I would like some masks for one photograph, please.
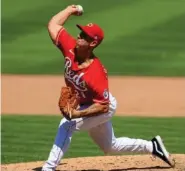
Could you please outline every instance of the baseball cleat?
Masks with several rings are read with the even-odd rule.
[[[152,151],[153,155],[154,155],[158,157],[168,164],[172,167],[176,166],[175,165],[174,161],[171,159],[170,158],[169,152],[167,151],[164,145],[160,136],[157,136],[155,137],[151,140],[153,145],[153,153]]]

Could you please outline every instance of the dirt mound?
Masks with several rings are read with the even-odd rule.
[[[148,170],[155,171],[165,170],[166,171],[185,171],[185,155],[183,154],[174,154],[173,156],[174,160],[175,158],[176,164],[175,168],[170,168],[167,164],[162,161],[158,159],[154,159],[154,158],[148,155],[144,155],[124,156],[112,156],[92,157],[74,158],[68,159],[63,159],[61,164],[58,166],[57,171],[103,171],[101,170],[108,171],[114,171],[131,170],[144,171]],[[5,165],[2,165],[2,171],[40,171],[43,164],[43,162],[33,162],[29,163],[21,163]]]

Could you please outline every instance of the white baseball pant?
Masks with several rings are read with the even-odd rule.
[[[153,142],[140,139],[133,139],[125,137],[116,138],[114,134],[114,131],[110,120],[114,114],[116,110],[117,104],[116,100],[110,93],[110,101],[109,112],[107,113],[92,117],[86,117],[75,119],[69,121],[64,118],[60,122],[54,144],[50,152],[48,159],[45,163],[43,167],[44,168],[53,169],[57,167],[68,148],[69,146],[74,132],[77,131],[83,130],[88,131],[89,135],[105,154],[120,154],[126,152],[133,152],[152,153],[153,149],[152,143]],[[86,106],[82,106],[80,109],[88,107]]]

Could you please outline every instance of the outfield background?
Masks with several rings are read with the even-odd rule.
[[[178,77],[182,82],[181,87],[185,86],[184,82],[185,70],[185,0],[179,0],[105,0],[100,1],[96,0],[91,1],[85,0],[73,0],[69,1],[65,0],[37,0],[27,1],[19,0],[15,1],[7,0],[2,0],[2,76],[11,75],[11,80],[9,80],[7,86],[4,84],[2,88],[2,101],[14,98],[12,91],[14,89],[18,90],[14,101],[9,100],[10,109],[12,103],[17,103],[23,91],[27,97],[29,95],[25,93],[36,93],[25,87],[13,87],[17,84],[17,80],[12,78],[12,75],[46,75],[63,75],[63,58],[58,50],[53,46],[47,32],[47,23],[51,16],[70,4],[80,4],[84,7],[85,13],[83,17],[71,17],[66,25],[66,27],[72,35],[76,36],[78,33],[78,29],[74,27],[76,23],[83,24],[94,22],[100,24],[105,31],[105,40],[102,44],[96,51],[97,54],[108,69],[110,77],[117,76],[137,76],[137,80],[142,76],[156,76],[162,78],[167,77],[172,81],[165,85],[168,86],[175,81],[174,77]],[[16,108],[11,114],[3,113],[1,118],[2,124],[2,163],[12,163],[30,161],[45,160],[51,147],[60,118],[60,116],[40,116],[41,112],[33,116],[27,116],[28,111],[18,116]],[[113,122],[117,136],[123,136],[138,137],[148,139],[152,138],[156,134],[163,136],[167,147],[173,153],[185,153],[184,143],[185,144],[184,132],[185,118],[183,117],[164,118],[142,117],[121,117],[115,116]],[[99,151],[89,138],[86,133],[76,133],[70,149],[65,157],[90,156],[102,155],[103,153]],[[176,94],[176,87],[172,87],[168,97]],[[180,91],[179,95],[185,98],[185,91]],[[3,96],[9,92],[9,97]],[[39,98],[33,94],[32,98]],[[184,98],[180,98],[182,104]],[[137,86],[132,88],[137,90]],[[183,111],[185,106],[181,106]],[[159,114],[153,113],[154,116]],[[37,104],[45,102],[41,101]]]
[[[84,7],[85,13],[83,17],[71,17],[66,26],[70,33],[76,37],[79,31],[75,26],[76,23],[83,24],[94,22],[100,24],[105,32],[105,40],[101,46],[96,50],[97,55],[101,57],[102,61],[108,69],[110,74],[137,75],[174,76],[185,76],[185,36],[184,32],[185,28],[185,0],[180,0],[176,1],[172,0],[116,0],[116,2],[113,0],[102,1],[96,0],[91,1],[87,0],[70,1],[64,0],[36,0],[28,1],[20,0],[16,1],[4,0],[2,2],[2,63],[2,73],[25,74],[59,74],[64,71],[62,67],[63,59],[59,51],[52,45],[47,32],[47,23],[52,16],[71,3],[79,3]]]

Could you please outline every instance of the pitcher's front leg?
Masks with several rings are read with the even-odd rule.
[[[64,118],[61,121],[59,125],[57,134],[55,140],[54,144],[50,152],[48,159],[45,163],[43,167],[43,171],[44,169],[47,170],[51,169],[53,170],[57,167],[60,162],[60,161],[69,147],[72,137],[74,131],[78,131],[82,130],[86,131],[94,127],[95,127],[101,123],[105,122],[110,119],[111,115],[107,114],[105,115],[103,115],[91,117],[87,117],[74,119],[70,121]]]
[[[44,165],[43,168],[52,168],[52,169],[57,167],[64,154],[67,150],[71,141],[73,132],[76,131],[81,131],[79,130],[87,131],[90,129],[95,127],[103,123],[108,121],[111,117],[112,115],[111,111],[110,113],[100,115],[91,117],[86,117],[74,119],[70,121],[66,120],[65,118],[61,120],[55,140],[55,142],[50,152],[48,159]]]
[[[65,152],[66,152],[69,147],[72,137],[72,135],[76,128],[76,122],[75,120],[69,121],[67,119],[63,118],[60,123],[58,129],[58,131],[56,136],[55,141],[49,155],[48,159],[45,163],[43,167],[43,171],[45,169],[49,170],[49,169],[53,170],[57,167],[60,162],[61,158],[63,157]]]

